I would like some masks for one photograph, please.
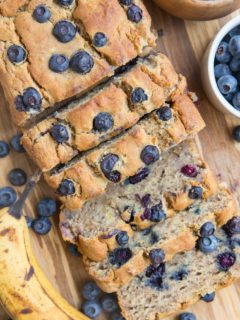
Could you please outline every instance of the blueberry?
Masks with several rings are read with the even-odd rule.
[[[155,266],[159,266],[162,262],[163,264],[163,262],[165,258],[165,254],[163,250],[161,249],[152,249],[149,253],[149,257],[151,261],[151,263]]]
[[[240,53],[240,35],[235,35],[237,36],[234,36],[230,39],[229,44],[229,49],[230,53],[234,56]]]
[[[142,151],[140,157],[143,162],[147,165],[149,165],[158,160],[159,160],[159,152],[157,147],[152,145],[147,145]]]
[[[154,276],[163,276],[163,275],[165,272],[165,263],[161,263],[159,266],[149,265],[145,271],[146,278],[147,276],[148,278]]]
[[[173,272],[170,277],[171,280],[180,281],[181,281],[187,277],[188,275],[188,271],[184,268]]]
[[[15,64],[18,64],[26,60],[26,56],[27,56],[26,52],[24,48],[18,45],[12,45],[8,48],[7,53],[7,55],[10,61]]]
[[[82,289],[82,294],[84,298],[85,299],[91,301],[97,300],[101,296],[102,292],[100,288],[99,288],[95,282],[91,281],[90,281],[86,283],[85,283]]]
[[[47,198],[40,200],[37,204],[37,212],[39,216],[48,217],[49,217],[56,213],[58,208],[57,203],[54,199],[48,198]]]
[[[240,54],[239,54],[235,56],[234,56],[231,61],[230,63],[230,67],[233,72],[239,72],[240,70]]]
[[[237,36],[235,35],[240,35],[240,26],[238,26],[234,28],[229,32],[230,37]]]
[[[230,93],[226,95],[223,95],[226,100],[231,103],[232,103],[232,98],[233,100],[234,93]]]
[[[25,218],[28,228],[32,228],[34,219],[30,218],[32,217],[26,216],[25,217]]]
[[[129,6],[133,4],[133,0],[119,0],[119,2],[123,5]]]
[[[126,231],[122,231],[120,232],[116,235],[116,239],[117,243],[121,246],[125,246],[128,243],[129,239],[128,233]]]
[[[186,312],[187,313],[183,313],[179,315],[179,320],[197,320],[196,316],[192,313]]]
[[[222,78],[221,77],[226,75],[230,75],[232,74],[230,69],[228,65],[226,64],[217,64],[217,66],[216,64],[214,68],[214,72],[216,79]]]
[[[0,141],[0,158],[4,158],[5,157],[9,154],[10,150],[9,145],[4,141]]]
[[[218,87],[221,93],[225,95],[231,93],[236,92],[238,83],[237,84],[237,80],[234,76],[230,75],[225,75],[227,76],[222,76],[217,82]]]
[[[118,306],[116,298],[112,295],[104,295],[101,300],[101,305],[104,311],[108,313],[111,313],[117,310],[118,308]]]
[[[128,9],[127,12],[127,16],[130,21],[137,23],[141,21],[143,16],[143,13],[141,8],[136,5],[132,4]]]
[[[41,217],[39,218],[34,220],[32,224],[32,227],[34,231],[38,234],[43,235],[47,234],[51,229],[52,225],[51,221],[46,217]]]
[[[10,142],[11,147],[15,150],[14,151],[21,153],[25,152],[25,151],[21,143],[22,134],[18,134],[14,136],[13,137]]]
[[[82,49],[75,54],[72,57],[70,61],[70,67],[76,72],[82,74],[86,74],[90,72],[94,65],[94,61],[90,54]]]
[[[23,101],[23,97],[22,95],[18,95],[15,99],[15,103],[16,109],[17,110],[21,112],[25,112],[29,111],[29,108],[24,105]]]
[[[215,292],[211,292],[213,293],[208,293],[200,298],[202,299],[200,300],[204,300],[203,301],[208,303],[213,301],[215,298]]]
[[[156,113],[159,119],[163,121],[167,121],[171,119],[172,117],[172,111],[170,107],[164,106],[160,108],[159,108]]]
[[[95,301],[87,301],[83,303],[82,308],[83,313],[88,317],[92,319],[94,319],[100,315],[102,310],[100,304]]]
[[[70,21],[62,20],[58,22],[57,22],[54,27],[53,29],[53,33],[56,38],[61,42],[63,43],[67,43],[74,39],[75,36],[77,32],[76,26],[72,23]]]
[[[71,180],[67,179],[63,179],[58,189],[58,193],[62,196],[66,196],[71,195],[75,193],[75,188],[74,184]]]
[[[38,5],[33,12],[33,17],[36,21],[40,23],[44,23],[48,21],[49,20],[51,16],[51,12],[50,11],[46,6],[47,5],[42,4],[40,5]]]
[[[125,318],[118,312],[114,312],[111,316],[111,320],[125,320]]]
[[[80,254],[81,253],[79,253],[77,245],[70,243],[68,247],[69,252],[74,256],[78,256],[79,258]]]
[[[201,187],[197,186],[193,186],[189,191],[188,196],[189,198],[194,200],[201,199],[202,199],[203,191],[203,189]]]
[[[0,189],[0,208],[7,207],[11,205],[15,202],[17,198],[17,194],[15,190],[11,187],[4,187]]]
[[[166,217],[166,215],[163,209],[162,208],[162,203],[159,203],[159,204],[152,206],[151,209],[150,221],[155,222],[159,222],[165,219]]]
[[[143,169],[139,169],[141,170],[136,174],[137,175],[131,176],[128,178],[128,182],[131,184],[136,184],[140,182],[146,178],[150,173],[150,172],[149,168],[145,167]]]
[[[118,162],[119,158],[116,154],[111,154],[111,153],[104,156],[101,161],[100,164],[101,169],[105,177],[109,180],[116,183],[117,182],[119,182],[121,178],[121,173],[113,169],[116,163]]]
[[[104,132],[108,130],[113,127],[114,121],[111,115],[111,114],[104,112],[100,112],[93,120],[93,126],[94,130],[101,132]]]
[[[238,142],[240,142],[240,125],[239,125],[235,127],[234,128],[232,133],[234,140],[236,140]]]
[[[66,126],[63,125],[58,123],[55,123],[52,127],[50,131],[51,135],[58,143],[62,143],[67,141],[69,138],[69,134],[67,129]]]
[[[232,101],[234,108],[240,111],[240,91],[236,93],[233,97]]]
[[[216,60],[221,63],[227,63],[229,62],[231,58],[231,54],[229,52],[229,46],[227,42],[222,41],[219,45],[216,53]]]
[[[52,55],[49,61],[49,68],[53,71],[57,73],[61,73],[67,70],[69,66],[69,60],[65,55],[61,54],[56,54]]]
[[[25,172],[21,169],[20,168],[16,168],[11,170],[8,175],[8,179],[11,184],[15,186],[21,186],[25,184],[27,180],[27,176]]]
[[[132,251],[128,248],[116,248],[116,249],[109,253],[109,262],[113,265],[117,265],[115,266],[119,268],[127,262],[132,258]]]
[[[188,177],[196,177],[198,175],[198,171],[196,166],[191,164],[190,164],[183,166],[181,169],[181,173]]]
[[[58,4],[62,6],[67,7],[71,5],[72,5],[72,4],[74,0],[57,0]]]
[[[203,224],[200,229],[200,234],[202,237],[206,237],[211,236],[213,235],[215,231],[215,227],[213,223],[211,222],[207,222]]]
[[[148,100],[148,96],[147,95],[143,89],[139,87],[136,88],[132,91],[131,96],[130,98],[132,103],[134,104],[141,103],[147,100]]]
[[[94,35],[93,40],[93,45],[96,47],[102,47],[106,45],[108,40],[105,34],[101,32],[98,32]]]
[[[42,100],[41,96],[37,90],[34,88],[30,87],[26,89],[25,89],[22,96],[22,101],[26,111],[28,111],[31,109],[38,111],[40,110],[42,104]]]
[[[234,265],[236,261],[236,256],[233,252],[227,251],[223,253],[222,253],[217,256],[217,260],[218,264],[223,271],[228,271],[228,269]]]
[[[200,237],[197,242],[197,246],[199,250],[205,253],[210,253],[216,250],[218,245],[218,241],[216,237],[212,235],[213,236],[204,237]]]
[[[235,234],[240,234],[240,216],[235,216],[237,217],[234,217],[227,222],[223,227],[224,231],[230,236],[234,235]]]

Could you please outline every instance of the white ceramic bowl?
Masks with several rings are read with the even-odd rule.
[[[202,62],[202,82],[205,92],[207,96],[211,102],[217,109],[226,114],[230,114],[236,117],[240,118],[240,112],[236,109],[226,100],[218,89],[216,80],[214,74],[214,65],[215,55],[218,47],[220,43],[230,30],[239,25],[240,25],[240,15],[231,20],[226,24],[222,27],[214,39],[209,45],[204,55]]]

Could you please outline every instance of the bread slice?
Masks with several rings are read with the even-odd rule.
[[[174,101],[166,106],[162,107],[145,117],[136,125],[124,134],[79,156],[62,168],[45,174],[45,178],[48,184],[56,190],[60,197],[60,200],[70,209],[76,209],[81,207],[85,201],[100,195],[105,192],[109,181],[116,183],[122,182],[129,177],[135,175],[144,168],[160,158],[161,154],[184,140],[188,137],[198,132],[204,127],[204,123],[198,111],[195,107],[191,99],[186,95],[180,94],[174,97]],[[164,107],[171,113],[171,118],[167,121],[162,120],[160,115]]]
[[[240,233],[235,233],[230,237],[223,229],[219,229],[214,233],[218,240],[218,246],[216,250],[211,253],[204,253],[197,249],[176,255],[173,260],[162,265],[159,269],[159,273],[153,274],[148,278],[150,269],[140,274],[129,283],[121,288],[118,293],[118,297],[123,316],[127,320],[150,320],[161,319],[174,312],[179,311],[194,303],[202,297],[209,293],[213,292],[231,284],[236,278],[240,277]],[[239,226],[239,216],[237,222]]]
[[[22,142],[25,149],[31,157],[43,171],[47,171],[62,163],[69,161],[80,152],[90,149],[107,140],[117,135],[137,123],[142,116],[158,108],[166,102],[176,90],[186,91],[186,82],[184,77],[178,76],[168,58],[164,54],[151,54],[148,58],[142,59],[138,59],[136,66],[106,84],[88,95],[68,105],[48,118],[37,124],[32,128],[24,132]],[[59,142],[52,133],[53,128],[60,124],[67,132],[68,136],[66,140]],[[132,97],[138,88],[141,88],[146,96],[144,101],[137,103],[132,101]],[[96,124],[96,120],[103,112],[110,122],[103,130]]]
[[[143,229],[172,216],[180,210],[183,210],[196,201],[189,197],[189,192],[193,186],[197,186],[201,188],[203,192],[202,198],[206,199],[216,192],[217,187],[215,178],[200,154],[195,141],[191,139],[187,140],[167,152],[163,154],[162,160],[155,163],[142,181],[132,179],[128,179],[128,183],[124,183],[116,185],[111,184],[106,188],[106,193],[94,199],[87,201],[80,210],[72,211],[65,208],[61,211],[61,219],[60,228],[64,239],[71,242],[78,244],[80,251],[85,255],[95,261],[100,261],[106,257],[109,250],[113,250],[117,245],[115,236],[120,229],[128,232],[130,237],[133,233],[133,229]],[[196,174],[190,177],[180,172],[189,165],[196,170]],[[150,216],[156,206],[161,208],[160,217]],[[145,202],[141,199],[146,199]]]
[[[221,226],[227,222],[232,216],[236,214],[236,204],[231,194],[226,189],[222,189],[215,195],[204,201],[199,200],[187,209],[178,214],[174,217],[168,219],[163,223],[159,223],[146,231],[139,232],[135,232],[133,236],[124,247],[118,247],[108,254],[108,257],[99,262],[95,262],[85,257],[84,258],[84,263],[88,272],[96,281],[101,288],[107,292],[112,292],[116,291],[133,278],[142,272],[152,263],[149,255],[153,249],[162,249],[165,253],[165,261],[171,260],[175,254],[194,249],[197,237],[196,236],[201,226],[205,223],[210,221],[212,222],[216,221],[217,226]]]

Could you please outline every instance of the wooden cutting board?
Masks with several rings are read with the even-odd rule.
[[[177,70],[187,76],[190,89],[196,91],[201,100],[200,111],[207,125],[206,129],[199,135],[204,155],[209,164],[219,178],[227,182],[234,193],[240,200],[240,143],[234,143],[231,137],[231,132],[234,125],[240,124],[240,121],[224,115],[215,110],[207,100],[202,90],[200,76],[200,62],[204,51],[207,45],[222,25],[232,17],[240,14],[240,10],[222,19],[209,22],[184,22],[165,13],[148,0],[147,5],[159,34],[158,49],[170,57]],[[62,241],[58,228],[58,218],[55,216],[53,230],[46,236],[37,236],[31,231],[32,244],[40,265],[52,283],[70,303],[79,308],[81,304],[81,287],[87,276],[81,264],[81,258],[76,257],[69,253],[67,244]],[[197,320],[240,320],[240,280],[230,287],[218,293],[214,302],[210,304],[200,302],[190,308],[197,316]],[[30,176],[34,171],[34,166],[25,154],[21,154],[11,151],[11,155],[4,159],[0,159],[0,186],[7,185],[7,175],[10,169],[18,167],[24,169]],[[2,91],[0,89],[0,103],[1,107],[0,128],[1,135],[0,139],[8,141],[18,131],[11,123],[7,105],[4,99]],[[55,196],[42,180],[32,193],[27,202],[25,210],[27,215],[34,217],[36,202],[44,196]],[[9,317],[0,309],[0,319],[5,320]],[[108,320],[104,315],[98,320]],[[173,316],[167,319],[174,319]],[[20,193],[23,188],[19,188]]]

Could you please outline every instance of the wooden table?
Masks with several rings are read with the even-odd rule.
[[[178,70],[188,77],[190,89],[196,91],[201,100],[200,111],[208,127],[200,135],[201,144],[206,159],[219,178],[227,182],[236,196],[240,197],[240,143],[234,143],[231,137],[231,132],[234,125],[240,124],[240,121],[224,115],[215,110],[207,100],[202,90],[200,77],[201,59],[206,46],[222,25],[232,17],[240,14],[240,10],[225,18],[208,22],[185,22],[170,16],[162,11],[154,4],[148,1],[147,5],[152,15],[155,26],[159,31],[158,49],[169,56]],[[67,249],[67,244],[62,241],[58,228],[58,218],[55,216],[53,229],[48,235],[40,237],[31,232],[32,244],[39,262],[42,268],[52,283],[70,303],[79,308],[81,301],[80,293],[82,284],[87,278],[79,257],[72,256]],[[240,315],[240,281],[218,293],[214,302],[210,304],[199,302],[190,309],[197,315],[198,320],[240,320]],[[7,185],[7,175],[10,169],[18,167],[24,169],[30,175],[34,170],[34,166],[25,154],[21,154],[11,151],[10,156],[0,160],[1,170],[0,181],[2,186]],[[1,114],[0,123],[1,139],[8,141],[17,131],[11,122],[6,103],[1,90],[0,94]],[[55,196],[42,180],[29,197],[25,209],[27,215],[34,217],[36,202],[44,196]],[[0,310],[0,320],[9,319],[4,312]],[[107,319],[103,315],[100,320]],[[19,193],[23,189],[19,188]]]

